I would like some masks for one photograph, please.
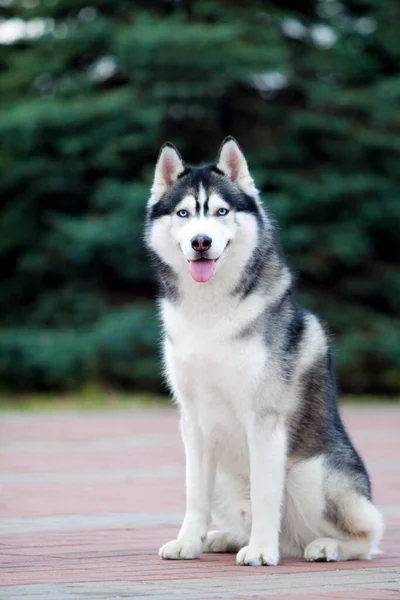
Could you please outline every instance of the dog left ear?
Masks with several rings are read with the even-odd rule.
[[[173,144],[167,142],[162,148],[156,165],[154,178],[151,193],[150,203],[152,204],[160,200],[164,193],[174,184],[177,179],[179,174],[185,170],[185,166],[179,153]]]
[[[254,182],[249,172],[246,160],[236,140],[232,137],[227,137],[223,142],[218,155],[216,166],[220,170],[235,183],[247,194],[252,195],[256,192]]]

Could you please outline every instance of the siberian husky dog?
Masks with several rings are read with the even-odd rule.
[[[337,407],[329,340],[318,318],[297,303],[290,272],[281,253],[273,224],[261,203],[243,153],[233,138],[225,139],[215,163],[198,167],[186,166],[174,146],[166,143],[160,152],[148,206],[146,242],[156,267],[161,289],[160,306],[164,332],[164,357],[167,378],[180,410],[182,435],[186,458],[186,514],[177,538],[161,547],[158,555],[164,559],[196,559],[204,552],[236,552],[238,565],[276,565],[282,557],[303,557],[309,561],[334,561],[371,558],[383,530],[381,515],[372,502],[368,474],[343,425]],[[218,527],[213,531],[207,531],[211,521]]]

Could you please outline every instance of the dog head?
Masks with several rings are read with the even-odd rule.
[[[198,167],[186,166],[175,147],[168,143],[163,146],[158,159],[148,207],[147,244],[163,263],[172,268],[175,273],[188,272],[195,283],[206,283],[230,266],[233,275],[241,269],[254,251],[258,236],[258,229],[264,218],[257,191],[248,169],[246,160],[236,141],[228,137],[222,144],[216,163]]]

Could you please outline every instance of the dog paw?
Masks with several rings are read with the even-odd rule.
[[[264,565],[273,566],[278,564],[279,560],[279,549],[272,546],[261,547],[249,545],[243,547],[238,553],[236,559],[237,564],[240,565],[259,566]]]
[[[190,539],[186,540],[175,539],[167,543],[160,548],[158,554],[161,559],[180,560],[189,560],[198,558],[202,552],[202,543],[201,539],[197,540]]]
[[[226,532],[220,531],[209,531],[207,535],[203,548],[204,552],[213,553],[225,553],[236,552],[240,546],[235,542],[230,534]]]
[[[320,538],[308,544],[305,549],[304,556],[305,560],[313,562],[319,562],[324,561],[331,562],[340,560],[339,553],[339,541],[331,538]]]

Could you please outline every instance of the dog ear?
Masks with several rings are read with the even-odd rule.
[[[246,160],[238,144],[232,136],[226,138],[223,142],[218,155],[216,166],[220,170],[235,183],[247,194],[252,195],[256,192],[254,182],[249,172]]]
[[[179,174],[185,170],[185,166],[179,153],[173,144],[167,142],[162,147],[157,161],[153,183],[151,190],[151,194],[150,203],[156,203],[162,196],[173,184],[177,179]]]

